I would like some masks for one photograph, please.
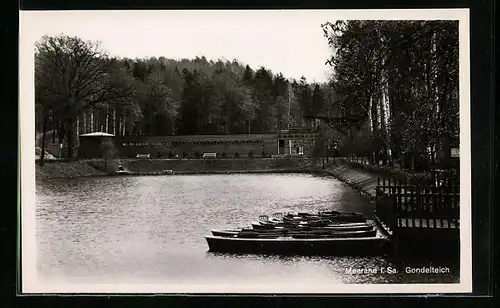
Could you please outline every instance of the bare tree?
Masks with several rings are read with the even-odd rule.
[[[56,118],[64,124],[68,149],[68,156],[72,156],[74,125],[78,115],[90,107],[97,104],[125,100],[133,94],[132,88],[124,84],[122,88],[112,73],[115,68],[114,61],[110,60],[97,42],[85,41],[77,37],[63,35],[55,37],[44,36],[36,45],[35,66],[35,85],[37,94],[43,93],[47,99],[36,100],[45,106],[44,111],[51,109],[52,117]]]

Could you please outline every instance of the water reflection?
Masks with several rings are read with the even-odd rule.
[[[382,258],[294,257],[247,255],[229,255],[208,253],[204,236],[210,229],[246,225],[260,214],[281,211],[316,211],[325,209],[371,213],[374,209],[358,193],[334,179],[300,174],[269,174],[265,175],[223,175],[148,177],[107,177],[37,182],[37,211],[38,268],[41,275],[50,278],[64,279],[69,282],[100,282],[107,281],[125,283],[137,281],[152,283],[201,283],[208,281],[223,283],[279,283],[286,282],[345,283],[423,282],[457,282],[457,265],[450,275],[436,275],[429,277],[420,275],[408,276],[401,271],[395,274],[382,273],[352,274],[345,271],[350,268],[382,268],[393,267],[401,269],[408,264],[419,265],[415,263],[403,263]]]

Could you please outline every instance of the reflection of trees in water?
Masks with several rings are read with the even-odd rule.
[[[315,200],[313,196],[301,197],[294,199],[289,199],[284,202],[270,204],[270,210],[273,210],[285,212],[291,211],[298,212],[314,212],[324,210],[334,210],[344,212],[358,212],[371,216],[374,210],[374,205],[358,192],[347,186],[339,185],[338,187],[334,187],[330,193],[330,194],[319,196]],[[333,178],[332,181],[336,181]]]
[[[370,219],[373,214],[374,208],[374,204],[371,203],[367,198],[363,196],[358,192],[349,187],[344,187],[346,188],[338,190],[338,197],[337,201],[340,206],[339,211],[354,212],[359,212],[367,215]]]

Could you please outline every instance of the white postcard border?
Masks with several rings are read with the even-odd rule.
[[[21,204],[20,209],[22,233],[22,293],[29,293],[147,293],[256,293],[263,294],[282,293],[286,294],[297,293],[355,293],[465,293],[472,292],[471,168],[470,123],[470,72],[469,9],[428,9],[424,10],[332,10],[332,20],[353,20],[459,20],[460,48],[460,165],[461,172],[460,185],[460,213],[461,221],[460,238],[461,242],[460,283],[452,284],[336,284],[329,285],[315,284],[249,285],[227,285],[199,284],[152,285],[147,283],[130,285],[120,284],[70,284],[44,281],[37,276],[36,264],[35,169],[34,88],[34,42],[41,38],[33,35],[33,29],[43,26],[43,22],[58,22],[57,16],[83,13],[79,11],[20,11],[19,62],[19,72],[20,150]],[[146,19],[148,14],[161,14],[163,11],[107,11],[106,14],[141,14]],[[304,13],[303,18],[314,15],[318,11],[311,10]],[[279,11],[279,14],[298,14],[302,11]],[[84,11],[83,14],[102,14],[104,11]],[[190,14],[207,14],[207,11],[189,11]],[[238,11],[238,14],[252,14],[256,11]],[[266,15],[277,11],[266,11]],[[228,11],[218,12],[227,15]],[[72,20],[69,16],[65,21]]]

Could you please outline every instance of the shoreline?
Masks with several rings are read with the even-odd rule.
[[[308,158],[282,158],[266,159],[255,158],[249,159],[194,160],[180,159],[122,159],[109,161],[107,168],[114,171],[104,171],[104,160],[51,161],[43,166],[36,165],[36,181],[97,177],[142,176],[165,176],[188,175],[275,174],[307,174],[333,177],[358,192],[370,201],[374,201],[377,182],[378,177],[389,174],[393,177],[401,178],[402,172],[392,172],[384,169],[378,170],[371,166],[365,167],[361,165],[340,160],[327,163],[323,169],[321,162],[317,161],[315,165]],[[118,165],[122,165],[127,172],[126,174],[120,174],[115,172]],[[406,177],[412,177],[409,173]]]

